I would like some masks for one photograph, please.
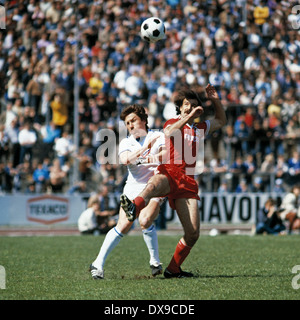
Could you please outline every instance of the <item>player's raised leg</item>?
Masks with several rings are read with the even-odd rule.
[[[144,190],[132,201],[124,194],[122,194],[120,200],[121,206],[125,212],[128,220],[133,221],[138,217],[142,209],[146,207],[152,197],[162,197],[166,195],[170,192],[170,187],[168,179],[165,175],[157,174],[150,178]]]

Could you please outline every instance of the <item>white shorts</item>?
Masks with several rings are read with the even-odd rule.
[[[143,191],[147,184],[125,184],[125,186],[123,190],[123,193],[131,200],[133,200]],[[155,197],[157,198],[153,198],[150,200],[158,202],[161,205],[164,201],[167,198],[163,197]]]

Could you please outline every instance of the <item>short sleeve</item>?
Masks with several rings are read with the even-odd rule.
[[[210,120],[206,120],[206,121],[198,123],[197,126],[198,129],[200,129],[204,130],[204,135],[207,136],[209,132],[210,128]]]

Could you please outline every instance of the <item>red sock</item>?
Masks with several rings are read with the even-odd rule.
[[[192,247],[190,247],[182,243],[182,241],[180,240],[177,245],[173,256],[170,263],[167,268],[170,272],[175,273],[179,273],[180,271],[180,269],[179,268],[184,261],[185,259],[188,255],[189,254]]]
[[[146,207],[145,200],[141,197],[139,196],[135,198],[134,201],[133,201],[136,207],[136,212],[137,216],[138,216],[141,210]]]

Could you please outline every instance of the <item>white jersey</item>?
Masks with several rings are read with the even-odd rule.
[[[96,220],[96,216],[93,210],[93,208],[89,208],[84,211],[83,211],[78,220],[78,228],[80,232],[88,231],[91,230],[95,229],[98,225]]]
[[[135,164],[127,164],[128,172],[128,177],[124,188],[124,192],[130,199],[134,199],[144,188],[149,180],[153,175],[155,170],[159,163]],[[154,135],[159,135],[159,138],[155,142],[151,149],[146,150],[142,156],[146,157],[148,155],[155,155],[159,153],[161,147],[165,145],[164,135],[162,132],[149,130],[145,137],[140,138],[140,141],[138,141],[132,136],[127,137],[120,142],[119,149],[119,155],[126,151],[135,152],[140,149],[146,144],[147,145],[150,138]]]

